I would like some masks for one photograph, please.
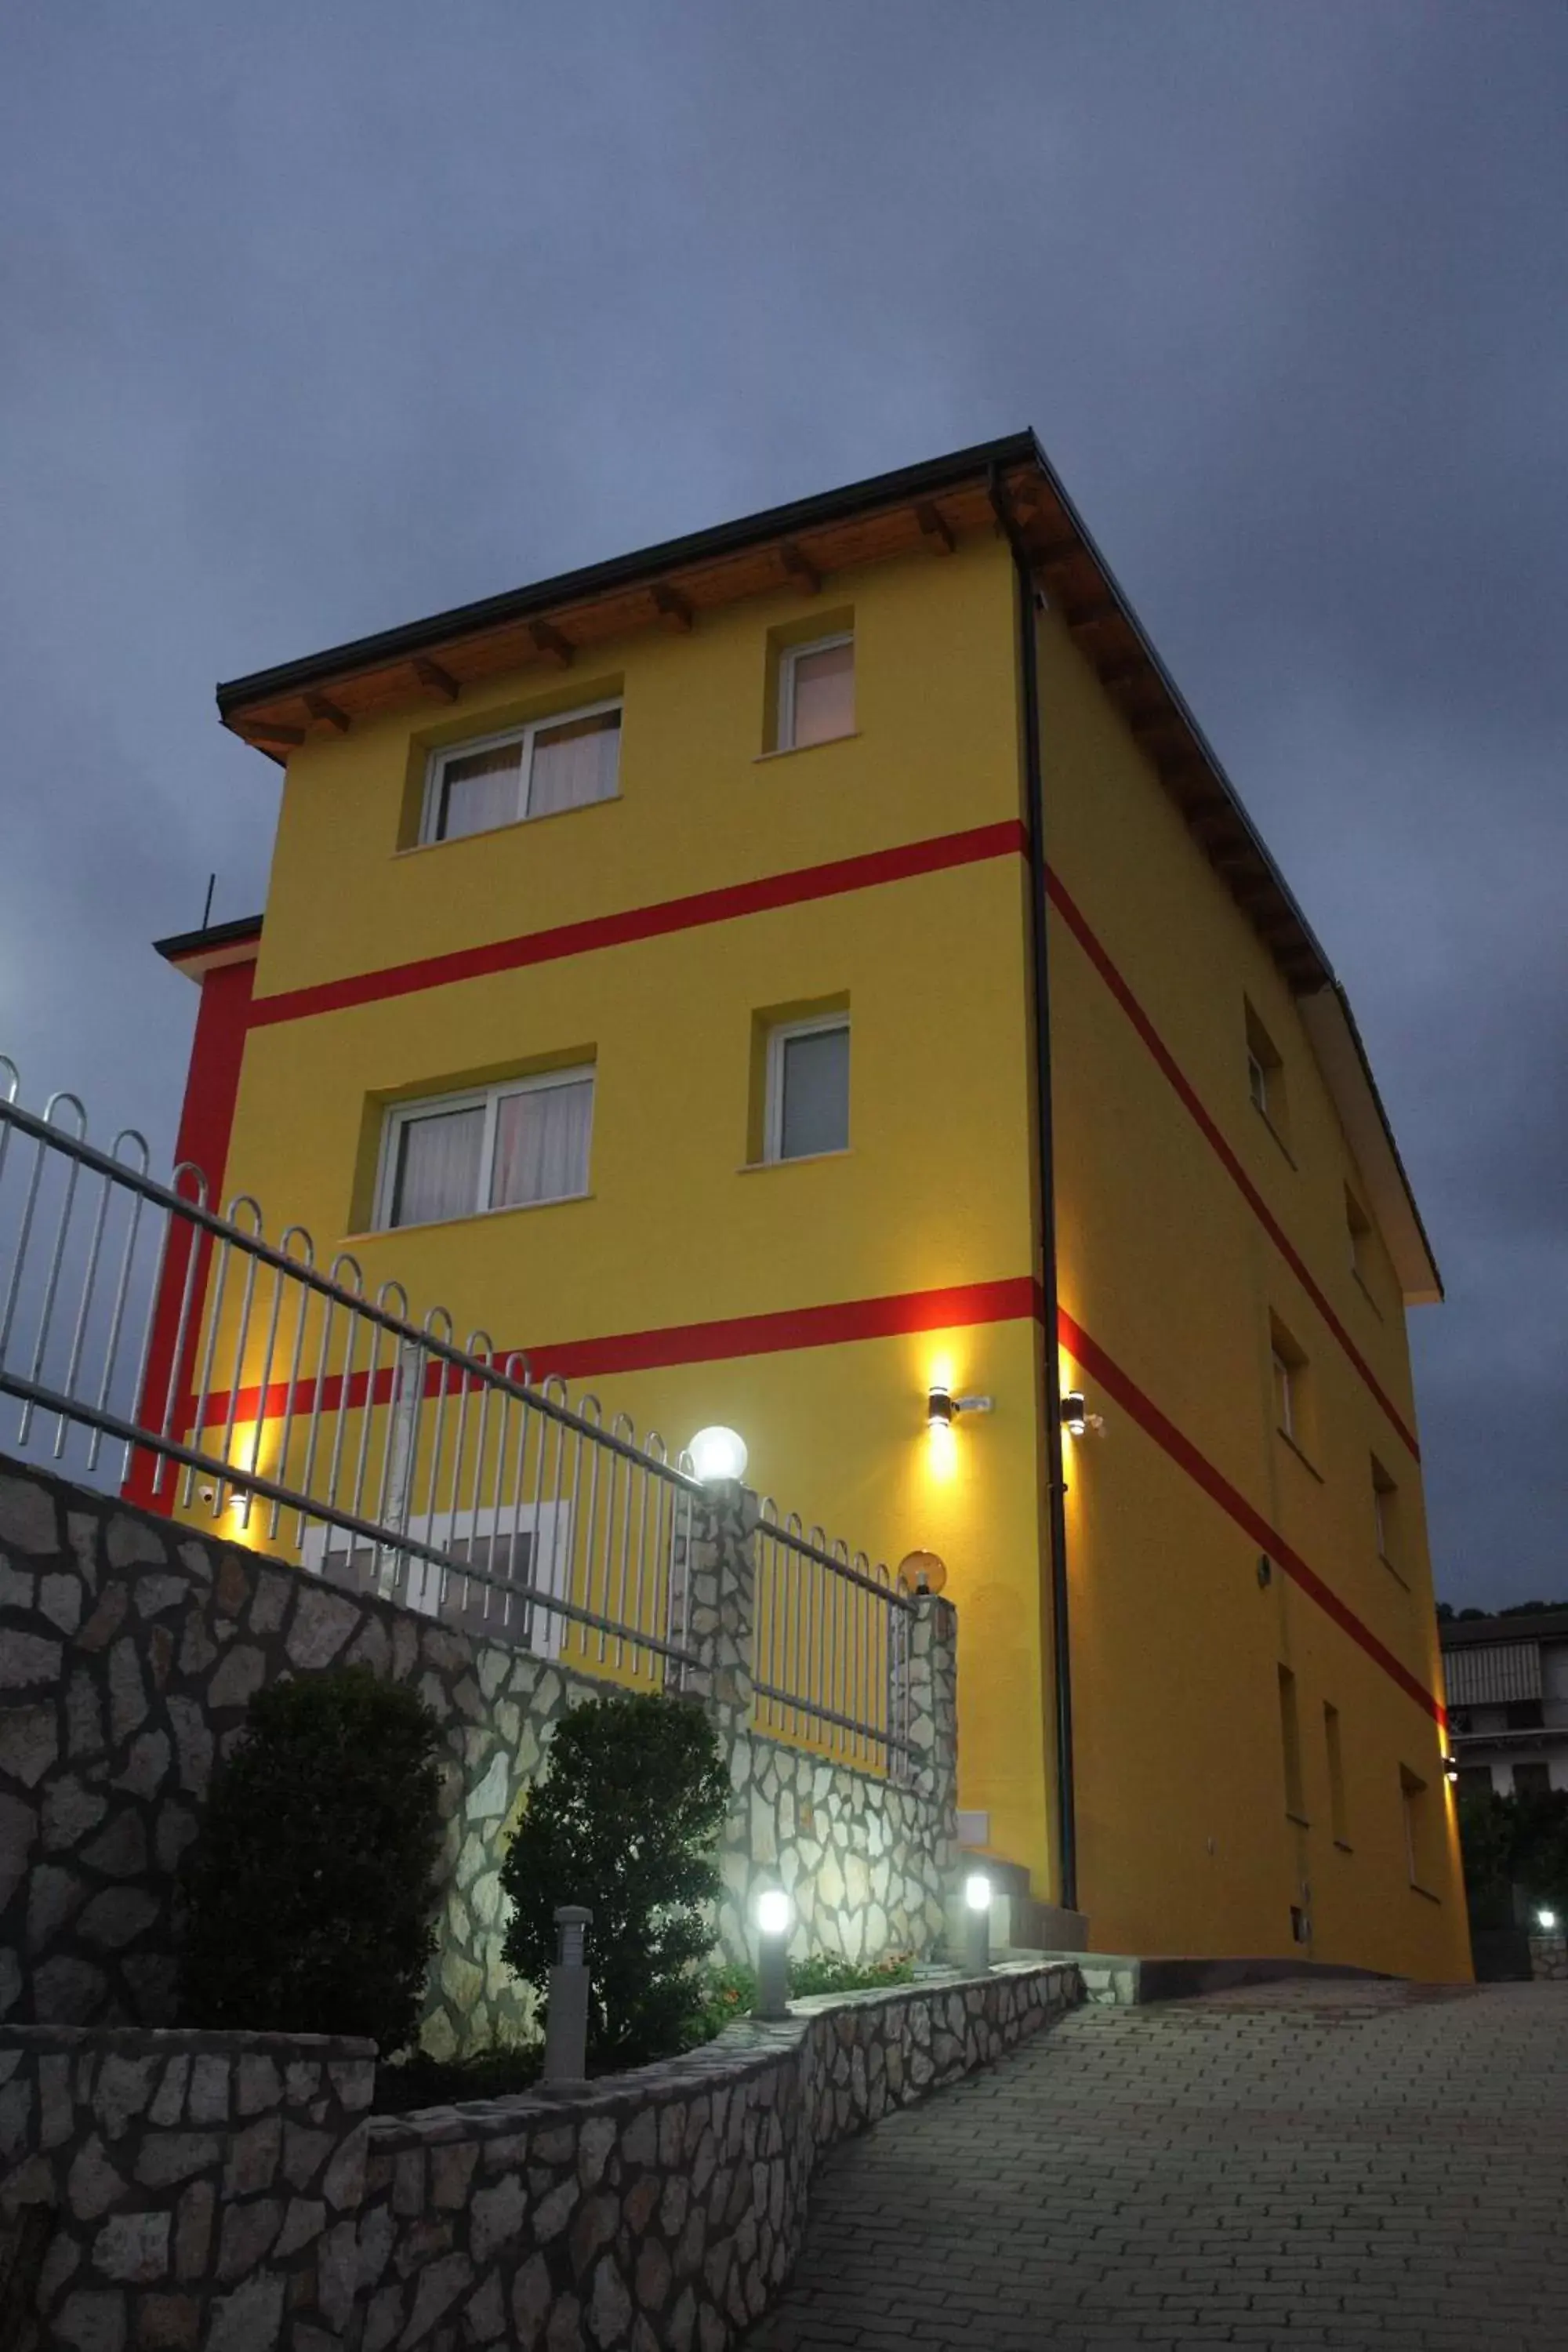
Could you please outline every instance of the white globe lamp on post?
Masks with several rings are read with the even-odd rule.
[[[744,1475],[748,1459],[748,1447],[738,1433],[723,1425],[710,1425],[697,1432],[690,1440],[688,1450],[694,1475],[704,1484],[737,1482]]]

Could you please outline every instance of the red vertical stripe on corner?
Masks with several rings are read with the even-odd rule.
[[[1379,1667],[1441,1727],[1447,1727],[1446,1708],[1198,1450],[1152,1401],[1064,1309],[1058,1309],[1059,1342],[1166,1454]]]
[[[208,1205],[220,1206],[256,970],[253,960],[211,969],[203,979],[175,1150],[176,1164],[190,1163],[203,1171]],[[170,1234],[154,1309],[148,1360],[136,1416],[145,1425],[161,1426],[170,1393],[184,1397],[189,1389],[212,1240],[204,1234],[197,1243],[189,1316],[179,1365],[174,1360],[195,1229],[179,1223]],[[173,1483],[166,1479],[160,1494],[153,1493],[153,1456],[139,1450],[123,1489],[126,1498],[166,1516],[172,1511]]]

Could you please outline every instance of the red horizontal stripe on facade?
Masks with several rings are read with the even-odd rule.
[[[1051,901],[1131,1021],[1150,1053],[1281,1255],[1307,1292],[1355,1370],[1412,1454],[1420,1460],[1418,1440],[1376,1378],[1310,1271],[1263,1199],[1104,947],[1055,871],[1047,875],[1047,890]]]
[[[663,1328],[541,1348],[531,1357],[536,1374],[556,1373],[569,1379],[816,1347],[1032,1317],[1037,1313],[1037,1286],[1026,1276]]]
[[[1446,1708],[1240,1494],[1065,1309],[1058,1309],[1058,1337],[1072,1357],[1169,1456],[1396,1685],[1443,1728],[1447,1723]]]
[[[899,1335],[1039,1317],[1039,1287],[1027,1276],[559,1343],[529,1350],[498,1350],[492,1360],[500,1368],[525,1351],[531,1378],[536,1382],[551,1375],[571,1379],[806,1349]],[[204,1429],[237,1424],[280,1418],[290,1410],[297,1423],[307,1419],[316,1406],[318,1383],[310,1380],[268,1381],[264,1398],[259,1384],[205,1399],[200,1423]],[[320,1384],[321,1410],[333,1412],[345,1402],[344,1380],[334,1374]],[[353,1411],[366,1402],[368,1373],[360,1370],[349,1381],[345,1402]],[[381,1405],[392,1400],[392,1369],[384,1365],[377,1375],[374,1402]],[[434,1397],[441,1389],[441,1365],[434,1360],[427,1370],[424,1393]],[[196,1399],[188,1398],[184,1417],[186,1428],[195,1426]],[[455,1376],[449,1392],[458,1392]]]
[[[250,1026],[265,1026],[787,907],[1024,852],[1027,838],[1019,821],[1009,820],[733,885],[258,998],[252,1006]]]

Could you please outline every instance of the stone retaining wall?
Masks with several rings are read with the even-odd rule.
[[[1535,1933],[1529,1939],[1532,1978],[1537,1980],[1568,1982],[1568,1937],[1560,1933],[1548,1934]]]
[[[499,1867],[509,1823],[562,1713],[607,1686],[525,1651],[482,1639],[11,1462],[0,1471],[0,2017],[16,2021],[168,2023],[175,2014],[176,1877],[214,1763],[239,1736],[250,1696],[268,1681],[352,1661],[419,1690],[445,1726],[446,1894],[422,2038],[433,2055],[452,2056],[524,2020],[521,1996],[500,1956],[504,1921]],[[733,1487],[712,1494],[689,1554],[697,1623],[708,1646],[690,1694],[709,1705],[729,1759],[736,1800],[724,1841],[720,1947],[734,1959],[748,1953],[747,1908],[758,1883],[782,1883],[795,1899],[797,1947],[868,1959],[890,1951],[929,1952],[942,1927],[943,1884],[954,1847],[953,1613],[942,1601],[923,1601],[914,1622],[913,1713],[920,1751],[913,1785],[902,1788],[752,1734],[750,1672],[752,1498]]]
[[[406,2352],[432,2339],[455,2352],[496,2342],[557,2352],[628,2347],[630,2352],[723,2352],[775,2295],[801,2246],[811,2175],[821,2151],[893,2109],[963,2077],[1047,2025],[1081,1997],[1075,1964],[1004,1968],[985,1979],[812,2003],[780,2025],[744,2021],[687,2058],[595,2085],[591,2096],[566,2104],[538,2096],[372,2120],[361,2231],[362,2352]]]
[[[769,2304],[799,2251],[813,2168],[821,2151],[893,2109],[961,2078],[1040,2031],[1082,1996],[1071,1962],[1003,1968],[987,1977],[806,2003],[778,2025],[744,2021],[686,2058],[600,2083],[577,2098],[526,2097],[367,2118],[374,2060],[369,2043],[265,2035],[0,2027],[0,2282],[30,2216],[45,2217],[11,2280],[22,2352],[461,2352],[499,2342],[556,2352],[723,2352]]]
[[[315,2352],[342,2342],[353,2316],[358,2277],[356,2223],[362,2203],[375,2054],[372,2043],[315,2037],[39,2028],[0,2029],[0,2225],[38,2261],[36,2277],[23,2280],[21,2346],[64,2347],[74,2352],[123,2352],[127,2346],[190,2352],[257,2352],[275,2345]],[[48,2217],[32,2235],[27,2222],[42,2207]]]

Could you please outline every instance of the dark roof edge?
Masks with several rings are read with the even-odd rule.
[[[1380,1122],[1397,1174],[1441,1295],[1443,1288],[1441,1275],[1416,1196],[1404,1161],[1345,989],[1336,978],[1331,982],[1371,1098]]]
[[[179,963],[193,955],[203,954],[259,940],[262,929],[262,915],[257,914],[171,936],[153,942],[154,951],[166,961]]]
[[[225,720],[248,704],[311,688],[353,670],[401,659],[463,635],[506,625],[560,604],[634,583],[652,572],[713,559],[769,537],[782,536],[899,500],[925,496],[1011,466],[1026,463],[1039,471],[1106,583],[1106,587],[1303,937],[1321,971],[1320,988],[1332,991],[1343,1013],[1391,1158],[1435,1276],[1436,1265],[1406,1171],[1342,986],[1327,955],[1238,793],[1031,427],[952,453],[865,479],[444,612],[216,686],[218,713]],[[191,953],[198,934],[159,945],[159,953],[176,947]]]
[[[1030,429],[651,546],[362,638],[216,686],[218,713],[225,719],[247,704],[311,687],[353,669],[396,660],[462,635],[498,626],[554,606],[633,583],[653,572],[710,560],[763,540],[836,520],[859,509],[937,492],[984,473],[993,465],[1044,462]]]
[[[1503,1641],[1525,1641],[1544,1635],[1568,1637],[1568,1605],[1508,1615],[1495,1612],[1477,1619],[1438,1620],[1440,1646],[1445,1649]]]
[[[1141,621],[1131,600],[1046,453],[1032,432],[1019,438],[1028,442],[1032,457],[1100,573],[1123,618],[1219,785],[1230,802],[1253,846],[1287,904],[1322,970],[1325,985],[1338,985],[1330,959],[1250,816],[1239,793]]]

